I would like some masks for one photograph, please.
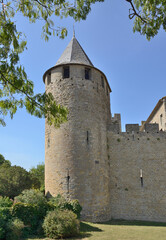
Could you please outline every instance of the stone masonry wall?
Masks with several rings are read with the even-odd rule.
[[[112,132],[108,132],[109,146],[109,153],[108,157],[110,160],[110,195],[111,217],[114,219],[121,219],[159,221],[166,221],[166,133],[139,133],[131,134],[123,133],[117,134]]]
[[[67,107],[69,111],[68,122],[64,124],[58,129],[48,126],[46,121],[45,140],[45,178],[46,192],[55,197],[59,193],[68,198],[78,199],[83,207],[82,218],[91,221],[104,221],[110,219],[110,198],[109,191],[110,187],[109,168],[104,166],[108,165],[107,150],[107,122],[110,121],[110,104],[109,93],[107,96],[106,81],[103,87],[101,84],[101,72],[91,67],[91,80],[85,80],[84,75],[84,71],[85,67],[81,65],[70,65],[70,78],[63,79],[63,66],[56,67],[51,72],[51,82],[46,87],[46,91],[52,92],[57,102]]]

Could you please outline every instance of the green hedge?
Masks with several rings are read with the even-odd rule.
[[[7,224],[7,227],[6,240],[20,240],[23,235],[24,224],[21,220],[16,218],[16,219],[9,220]]]
[[[10,197],[4,197],[0,196],[0,208],[5,207],[11,207],[13,203],[14,202],[10,199],[8,198]]]
[[[63,196],[59,195],[55,196],[57,197],[53,197],[49,199],[50,208],[53,210],[56,209],[63,210],[67,209],[72,211],[73,212],[77,215],[77,218],[80,218],[81,211],[82,209],[81,205],[80,205],[78,200],[66,200]]]
[[[18,218],[24,222],[24,224],[29,226],[34,227],[38,226],[38,222],[43,221],[44,218],[48,210],[48,206],[47,204],[43,205],[30,204],[22,203],[17,203],[13,205],[12,210],[12,216]]]
[[[8,207],[4,207],[2,208],[1,206],[0,211],[0,239],[4,239],[6,235],[7,229],[7,224],[10,219],[11,219],[11,215],[10,208]]]
[[[77,215],[72,212],[73,211],[67,210],[55,210],[50,212],[49,212],[45,218],[43,225],[44,232],[47,238],[48,237],[53,239],[58,238],[74,237],[79,235],[80,223],[78,219],[77,220]]]

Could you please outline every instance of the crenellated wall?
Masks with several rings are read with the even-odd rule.
[[[109,94],[111,90],[104,74],[99,70],[92,66],[87,66],[83,64],[73,64],[67,64],[57,65],[44,73],[44,79],[46,87],[46,92],[51,92],[57,103],[66,106],[69,111],[68,119],[67,123],[61,125],[59,129],[49,126],[46,120],[45,129],[45,183],[46,193],[55,196],[61,193],[65,198],[78,199],[83,208],[82,214],[82,218],[87,221],[98,222],[106,221],[111,219],[127,219],[157,221],[162,221],[166,222],[166,132],[160,132],[157,124],[145,123],[145,132],[139,132],[139,124],[126,124],[126,132],[121,133],[121,118],[120,114],[116,114],[111,118],[110,103],[110,98]],[[69,72],[69,77],[65,77],[64,70],[67,65]],[[90,74],[87,79],[85,76],[85,70],[87,67]]]
[[[159,221],[166,221],[166,132],[148,132],[117,133],[109,131],[108,136],[109,141],[108,145],[109,151],[108,157],[110,161],[110,193],[111,219],[121,219]]]

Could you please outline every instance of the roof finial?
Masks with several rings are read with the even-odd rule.
[[[75,26],[73,22],[73,38],[75,38]]]

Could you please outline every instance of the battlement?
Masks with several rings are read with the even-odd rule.
[[[131,132],[133,133],[125,132],[116,132],[118,133],[112,132],[114,136],[118,137],[117,138],[117,142],[118,140],[119,142],[123,139],[127,141],[131,140],[134,141],[147,140],[145,141],[155,140],[159,142],[163,140],[166,140],[166,132]],[[111,130],[110,133],[111,135]]]
[[[124,133],[129,134],[140,134],[140,136],[142,136],[149,133],[153,134],[157,134],[165,137],[166,133],[165,131],[159,131],[159,124],[155,123],[146,123],[145,125],[145,129],[144,131],[140,131],[140,127],[139,124],[126,124],[125,126],[126,130],[125,132],[121,132],[120,129],[119,122],[111,122],[108,127],[108,131],[113,132],[119,134],[121,133],[126,134]]]

